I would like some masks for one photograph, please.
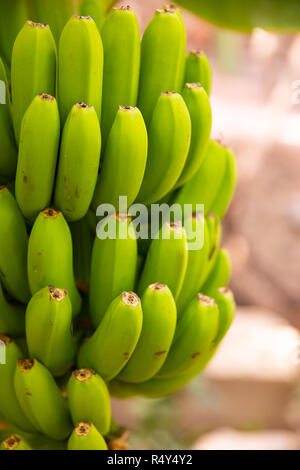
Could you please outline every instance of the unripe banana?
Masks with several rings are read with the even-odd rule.
[[[41,364],[35,359],[20,359],[17,363],[14,380],[17,397],[23,411],[29,420],[40,432],[53,439],[58,440],[65,440],[71,431],[71,423],[68,410],[67,402],[63,397],[51,374],[46,367]]]
[[[108,136],[116,115],[119,106],[136,106],[139,81],[141,47],[140,44],[140,32],[138,22],[135,14],[130,6],[123,6],[119,8],[114,8],[106,19],[101,30],[101,35],[103,43],[104,55],[103,88],[102,117],[102,128],[103,150],[105,150]]]
[[[61,212],[51,209],[47,209],[39,214],[33,226],[29,240],[28,251],[28,276],[31,293],[34,294],[41,289],[49,285],[56,286],[67,290],[72,303],[73,318],[79,314],[81,306],[81,298],[77,290],[74,279],[73,268],[73,259],[71,234],[68,226]]]
[[[214,266],[219,250],[222,237],[222,227],[219,219],[216,215],[212,213],[208,213],[205,217],[208,230],[209,234],[208,238],[209,242],[209,254],[207,266],[202,275],[199,284],[199,290],[201,291],[203,285],[208,278]]]
[[[176,302],[181,291],[186,271],[188,259],[187,243],[185,230],[179,222],[175,223],[165,223],[159,231],[157,238],[153,239],[150,246],[142,273],[141,274],[138,286],[138,292],[141,297],[146,289],[150,284],[157,282],[167,285],[171,291]]]
[[[15,337],[19,337],[25,334],[25,306],[17,303],[8,302],[5,296],[0,281],[0,334],[3,333]]]
[[[1,0],[0,31],[0,55],[7,64],[8,66],[11,61],[11,56],[14,42],[18,33],[24,24],[27,18],[27,9],[26,0],[12,0],[8,1],[4,0]]]
[[[198,238],[198,243],[203,245],[202,247],[197,249],[190,249],[188,252],[188,260],[186,272],[182,288],[179,296],[177,300],[178,314],[182,313],[189,302],[199,291],[201,280],[207,267],[210,251],[209,231],[206,219],[198,213],[194,213],[185,220],[185,228],[187,236],[187,240],[189,244],[196,243]]]
[[[222,181],[217,195],[211,207],[211,211],[218,215],[221,220],[226,212],[233,196],[236,185],[237,177],[237,171],[235,158],[233,153],[227,148],[227,158],[225,171],[224,176]]]
[[[129,216],[122,214],[115,214],[108,217],[108,227],[112,223],[116,229],[115,237],[111,238],[101,239],[96,236],[92,254],[90,288],[90,313],[93,324],[96,328],[101,321],[108,307],[112,301],[117,296],[124,290],[130,291],[134,288],[137,264],[137,242],[135,232]]]
[[[105,381],[109,381],[119,374],[125,366],[132,355],[140,336],[142,328],[143,316],[141,304],[139,297],[135,294],[131,292],[124,292],[112,301],[103,319],[92,337],[85,342],[79,352],[78,364],[80,368],[89,367],[95,370]]]
[[[188,305],[179,320],[172,345],[171,349],[163,366],[156,377],[170,377],[178,375],[187,371],[194,366],[197,361],[201,359],[202,354],[205,354],[211,347],[217,335],[219,327],[219,313],[217,305],[213,299],[202,295],[198,294]]]
[[[17,363],[17,361],[23,357],[20,349],[14,341],[5,335],[0,335],[1,349],[5,346],[5,364],[0,364],[0,381],[1,385],[0,390],[0,412],[6,421],[11,424],[24,431],[33,433],[37,431],[36,429],[28,419],[22,410],[17,399],[14,386],[14,375]]]
[[[159,370],[165,361],[171,346],[175,331],[177,316],[176,305],[171,292],[167,286],[163,284],[156,283],[149,286],[144,293],[141,299],[143,312],[143,323],[141,335],[133,354],[125,367],[116,379],[127,382],[141,382],[151,379]]]
[[[182,18],[177,12],[176,8],[167,6],[161,9],[157,9],[155,14],[146,29],[143,36],[141,48],[141,66],[139,90],[138,106],[144,117],[147,127],[150,122],[153,111],[160,94],[168,90],[177,92],[181,92],[183,83],[185,54],[186,46],[186,34],[184,24]]]
[[[91,423],[80,422],[76,427],[70,437],[68,443],[68,451],[77,451],[108,450],[107,444],[104,439],[93,424]]]
[[[72,306],[68,294],[65,290],[49,286],[40,290],[33,296],[28,305],[26,312],[26,336],[30,356],[35,358],[44,364],[55,377],[64,375],[71,367],[75,358],[77,344],[72,332]]]
[[[100,35],[94,20],[90,17],[83,17],[74,15],[65,26],[62,32],[59,43],[58,93],[58,100],[62,124],[64,124],[74,104],[82,102],[94,107],[100,120],[101,112],[102,90],[103,66],[103,48]]]
[[[186,59],[185,72],[185,82],[193,83],[194,82],[199,82],[206,92],[208,96],[210,96],[212,80],[212,72],[210,64],[207,57],[203,51],[196,50],[192,50],[188,55]]]
[[[214,292],[213,296],[218,306],[219,311],[220,315],[220,325],[217,336],[215,342],[215,347],[218,347],[228,331],[233,321],[236,308],[235,300],[232,291],[226,287],[223,287]]]
[[[40,94],[32,101],[25,114],[22,123],[20,137],[18,160],[15,186],[16,198],[19,206],[24,216],[31,220],[35,219],[39,212],[44,209],[50,204],[52,195],[55,175],[60,134],[60,121],[57,103],[54,97],[46,94]]]
[[[57,58],[55,42],[50,29],[48,25],[44,24],[27,21],[17,36],[13,49],[12,56],[11,75],[12,97],[12,107],[14,127],[16,141],[19,142],[21,126],[22,120],[26,110],[34,98],[39,94],[44,93],[55,97],[56,91],[56,64]],[[41,145],[44,140],[40,140]]]
[[[90,273],[92,250],[94,241],[94,237],[89,225],[87,216],[80,221],[70,224],[70,228],[72,237],[73,250],[74,272],[77,288],[85,294],[89,294],[90,282]],[[96,227],[96,222],[94,227]]]
[[[117,212],[120,210],[119,205],[119,196],[127,196],[127,206],[130,207],[135,200],[141,187],[145,171],[147,158],[148,144],[148,139],[146,127],[141,112],[136,108],[125,106],[120,106],[108,137],[103,164],[97,184],[93,201],[93,207],[96,208],[101,204],[105,203],[112,204]]]
[[[190,115],[192,128],[191,137],[191,142],[188,156],[184,168],[176,185],[176,187],[180,187],[189,181],[198,171],[205,155],[209,141],[212,124],[212,113],[210,103],[207,95],[203,87],[198,83],[186,83],[182,94],[188,109]]]
[[[5,67],[0,56],[0,183],[6,183],[14,178],[17,164],[17,150],[15,142],[12,119],[11,112],[11,106],[9,89]]]
[[[204,204],[205,215],[210,211],[219,189],[224,176],[226,164],[227,153],[226,149],[216,142],[211,140],[208,145],[205,157],[199,169],[192,179],[185,185],[181,188],[175,199],[175,203],[179,204],[182,206],[189,204],[191,205],[190,212],[194,212],[196,209],[196,204]],[[187,209],[186,208],[185,213],[188,216]]]
[[[54,203],[55,207],[63,212],[67,220],[71,222],[79,220],[85,216],[92,200],[97,180],[100,159],[101,145],[101,137],[99,121],[95,110],[93,106],[88,106],[83,103],[78,103],[73,106],[65,124],[62,135],[58,169],[56,180],[54,199]]]
[[[229,255],[226,250],[220,249],[218,252],[211,271],[203,286],[201,287],[201,291],[206,295],[213,297],[214,294],[217,289],[228,284],[231,274],[231,263]]]
[[[105,435],[109,432],[111,423],[111,408],[109,392],[105,383],[102,378],[91,369],[80,369],[73,372],[69,380],[67,388],[70,412],[74,425],[82,421],[88,422],[92,420],[94,425],[101,434]]]
[[[0,212],[1,216],[0,231],[0,279],[6,291],[15,299],[23,303],[27,303],[30,297],[30,294],[27,277],[27,235],[26,226],[23,217],[13,196],[6,187],[0,186]]]
[[[31,446],[26,442],[26,440],[19,435],[15,434],[12,434],[6,439],[2,442],[0,446],[0,450],[20,450],[18,451],[32,450]]]
[[[171,92],[161,93],[154,109],[149,129],[149,147],[147,163],[144,179],[137,200],[142,203],[149,204],[158,201],[169,193],[176,183],[183,169],[187,159],[191,140],[191,119],[186,105],[182,97],[177,93]]]
[[[99,31],[100,32],[105,18],[106,12],[107,9],[105,4],[101,1],[97,0],[83,0],[81,6],[80,11],[80,15],[83,16],[88,16],[92,17],[96,24]]]

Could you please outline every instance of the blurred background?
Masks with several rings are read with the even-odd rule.
[[[231,287],[234,291],[238,306],[235,322],[219,351],[205,372],[183,390],[171,397],[156,400],[136,399],[123,401],[114,399],[114,413],[117,421],[131,430],[130,444],[137,449],[300,449],[300,395],[299,378],[300,344],[298,330],[300,323],[300,75],[300,35],[274,34],[257,29],[250,35],[221,30],[183,10],[188,33],[188,49],[204,49],[213,67],[214,79],[212,92],[213,122],[213,136],[220,138],[235,151],[238,163],[239,179],[236,194],[230,209],[224,220],[224,246],[230,253],[233,265]],[[161,0],[133,0],[128,2],[136,12],[143,32],[155,9],[162,6]]]

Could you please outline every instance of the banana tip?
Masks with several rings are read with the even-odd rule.
[[[149,284],[149,289],[153,290],[154,291],[161,291],[165,290],[166,286],[167,285],[157,282],[155,283],[154,283],[150,285]]]
[[[45,23],[33,22],[35,21],[28,20],[27,23],[29,26],[43,29],[49,28],[49,25]]]
[[[6,345],[10,344],[12,341],[12,339],[6,335],[5,334],[1,334],[0,337],[0,342],[4,343]]]
[[[89,433],[93,425],[91,424],[93,423],[85,422],[79,422],[75,429],[75,433],[80,437],[83,437],[88,436]]]
[[[50,294],[50,299],[55,301],[59,302],[65,299],[65,298],[68,294],[68,292],[66,290],[54,287],[55,286],[50,286],[48,287]]]
[[[140,305],[140,299],[135,293],[131,292],[123,292],[122,295],[122,300],[124,304],[130,306],[135,307],[139,305]]]
[[[47,208],[47,209],[41,212],[42,215],[47,218],[54,218],[58,217],[61,213],[61,211],[57,211],[51,208]]]
[[[198,296],[198,300],[202,305],[207,306],[216,306],[215,300],[212,298],[199,293]]]
[[[13,434],[8,437],[8,438],[3,441],[3,444],[6,450],[12,450],[16,449],[19,445],[21,441],[15,434]]]
[[[28,372],[34,367],[34,363],[35,363],[34,359],[19,359],[17,362],[19,368],[21,372]]]
[[[92,369],[85,368],[83,369],[74,370],[72,374],[74,378],[80,382],[85,382],[91,380],[91,379],[95,373]]]

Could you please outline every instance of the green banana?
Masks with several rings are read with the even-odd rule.
[[[79,314],[81,307],[81,298],[77,290],[74,279],[73,266],[72,239],[68,225],[60,211],[56,211],[52,209],[47,209],[40,213],[33,226],[29,240],[28,251],[28,276],[31,293],[34,294],[41,289],[49,285],[53,285],[67,290],[72,303],[73,317],[75,317]]]
[[[68,293],[64,290],[49,286],[40,290],[33,296],[28,305],[26,312],[26,333],[29,355],[37,359],[44,364],[55,377],[64,375],[69,370],[73,363],[75,358],[77,347],[76,341],[72,333],[72,306]]]
[[[93,324],[96,328],[101,321],[111,301],[124,290],[131,290],[134,288],[137,264],[137,241],[130,217],[124,214],[114,214],[108,217],[108,226],[112,223],[116,230],[114,238],[101,239],[97,237],[95,238],[92,256],[90,286],[90,313]]]
[[[59,440],[65,440],[71,431],[71,423],[66,400],[63,397],[60,390],[56,384],[54,379],[48,369],[35,359],[20,359],[17,363],[14,380],[17,397],[23,411],[32,424],[42,433],[52,439]]]
[[[26,0],[0,0],[1,13],[0,16],[0,55],[8,66],[10,64],[12,51],[15,40],[18,33],[24,24],[27,18],[27,9]]]
[[[27,21],[19,33],[14,44],[12,55],[11,75],[12,97],[12,111],[16,141],[19,142],[22,121],[26,110],[32,101],[37,95],[42,93],[55,96],[56,88],[56,64],[57,58],[55,42],[50,29],[48,25],[44,24]]]
[[[55,175],[60,134],[60,121],[57,103],[54,97],[43,93],[34,98],[24,116],[21,127],[18,160],[15,187],[16,198],[19,206],[23,214],[26,218],[31,220],[35,219],[39,212],[44,209],[50,204],[52,195]]]
[[[190,114],[192,130],[191,137],[191,142],[188,156],[184,168],[176,185],[177,188],[185,184],[196,174],[200,167],[206,152],[212,127],[212,113],[210,103],[207,95],[204,89],[199,83],[186,83],[185,87],[182,94]]]
[[[109,381],[119,374],[125,366],[132,355],[140,336],[142,328],[143,316],[141,304],[139,297],[135,294],[131,292],[124,292],[116,298],[110,304],[103,319],[92,337],[83,344],[79,352],[78,360],[78,364],[80,368],[88,367],[94,369],[105,381]]]
[[[96,450],[108,450],[107,444],[104,439],[92,423],[88,423],[80,422],[76,427],[70,437],[68,443],[68,451],[79,451]]]
[[[119,105],[136,107],[139,81],[141,47],[140,44],[140,32],[138,22],[135,14],[129,5],[112,9],[105,21],[101,31],[101,35],[103,43],[104,55],[103,88],[102,117],[102,128],[103,150],[105,150],[108,136],[116,115]]]
[[[88,106],[83,103],[76,103],[72,108],[65,124],[62,135],[61,145],[54,197],[54,203],[55,207],[63,212],[66,218],[69,222],[80,220],[86,215],[93,197],[94,190],[96,185],[100,159],[101,145],[101,137],[99,121],[95,110],[93,106]]]
[[[205,295],[212,296],[217,289],[228,284],[230,278],[231,272],[231,263],[228,252],[226,250],[220,249],[218,252],[214,262],[214,264],[210,273],[204,284],[201,288],[201,290]]]
[[[146,289],[150,284],[157,282],[167,285],[171,291],[176,302],[181,291],[186,271],[188,260],[188,256],[186,235],[185,231],[180,222],[175,223],[165,223],[159,231],[157,238],[153,239],[150,246],[145,263],[138,285],[138,292],[141,297]]]
[[[74,15],[67,23],[62,32],[59,43],[58,72],[58,99],[62,124],[64,124],[72,108],[75,103],[83,102],[94,107],[100,120],[101,112],[102,90],[103,66],[103,49],[101,37],[94,21],[91,17],[83,17]]]
[[[73,371],[68,383],[67,389],[70,411],[74,425],[75,425],[82,421],[92,421],[97,430],[103,435],[105,435],[109,432],[111,423],[111,408],[109,392],[105,383],[102,378],[91,369],[82,369]]]
[[[191,50],[186,59],[185,72],[185,83],[192,83],[199,82],[206,92],[209,97],[211,92],[212,78],[212,72],[210,64],[207,57],[203,51],[197,50]]]
[[[0,448],[0,450],[20,450],[18,451],[32,450],[31,446],[19,435],[15,434],[14,434],[12,435],[11,435],[1,443]]]
[[[172,6],[166,6],[161,9],[157,9],[155,14],[146,29],[142,38],[141,51],[141,64],[138,105],[144,117],[147,126],[149,125],[154,108],[159,97],[160,93],[168,91],[181,92],[183,84],[184,72],[184,66],[186,46],[186,34],[183,20],[177,9]]]
[[[210,253],[210,245],[208,225],[206,219],[198,213],[194,213],[185,220],[185,228],[187,235],[187,240],[189,244],[195,243],[199,237],[199,243],[202,244],[202,248],[188,250],[188,260],[186,272],[182,288],[179,296],[177,300],[178,314],[180,315],[187,305],[190,300],[198,293],[202,278],[207,266]]]
[[[205,217],[209,234],[208,238],[209,242],[209,256],[207,265],[203,272],[203,274],[199,281],[199,291],[201,291],[204,284],[208,278],[214,266],[219,250],[222,237],[222,227],[219,219],[216,215],[212,213],[208,213]]]
[[[23,357],[20,349],[13,340],[5,335],[0,335],[1,345],[5,345],[5,364],[0,364],[0,381],[1,385],[0,390],[0,413],[8,423],[15,426],[23,431],[30,432],[36,432],[36,428],[31,423],[25,415],[20,406],[14,388],[14,375],[17,363],[17,361]]]
[[[6,183],[14,178],[17,164],[17,150],[14,135],[14,133],[11,112],[11,106],[9,89],[5,67],[0,56],[0,183]]]
[[[90,282],[90,271],[92,251],[94,240],[93,234],[88,223],[88,216],[77,222],[70,224],[70,228],[72,236],[74,268],[74,271],[77,288],[85,294],[89,294]]]
[[[106,14],[107,8],[105,4],[100,0],[83,0],[80,9],[80,15],[83,16],[88,16],[92,17],[96,24],[99,31],[100,33]]]
[[[192,179],[185,185],[181,188],[175,199],[175,203],[180,204],[183,208],[184,204],[192,206],[184,211],[187,216],[189,212],[197,211],[196,204],[204,204],[205,215],[209,212],[218,193],[225,171],[227,154],[226,149],[216,142],[211,140],[209,143],[204,159],[199,169]]]
[[[224,176],[222,181],[217,195],[211,207],[211,211],[219,216],[220,219],[222,219],[227,210],[233,196],[236,185],[237,175],[237,171],[235,158],[233,153],[227,148],[227,158]]]
[[[138,195],[144,176],[146,166],[148,146],[148,139],[146,127],[141,113],[137,108],[120,106],[115,118],[114,122],[107,141],[106,150],[104,156],[104,161],[97,184],[93,201],[93,207],[96,208],[101,204],[112,204],[116,211],[120,211],[119,202],[119,196],[127,196],[127,205],[129,208]]]
[[[171,292],[167,286],[163,284],[156,283],[149,286],[145,291],[141,299],[143,314],[143,323],[141,335],[133,354],[125,367],[116,379],[127,382],[142,382],[148,380],[154,376],[162,366],[165,361],[171,346],[175,331],[177,316],[176,305]]]
[[[0,281],[0,333],[4,333],[11,336],[15,337],[19,337],[24,335],[25,331],[25,306],[21,304],[9,302],[6,298],[4,294],[2,286]]]
[[[0,231],[0,279],[6,291],[15,299],[23,303],[27,303],[30,297],[30,293],[28,283],[26,269],[27,271],[27,235],[26,226],[23,217],[13,196],[6,187],[0,186],[0,212],[1,216]]]
[[[215,347],[217,347],[223,339],[228,331],[233,321],[236,307],[235,302],[234,296],[231,290],[227,287],[223,287],[218,289],[213,293],[213,297],[218,305],[220,316],[220,325],[219,329],[218,334],[215,341]]]
[[[186,105],[182,97],[177,93],[171,92],[167,92],[160,95],[155,106],[149,128],[149,147],[148,156],[145,174],[140,191],[138,195],[138,201],[148,205],[159,200],[168,194],[172,189],[176,183],[185,165],[188,155],[191,139],[191,119]]]

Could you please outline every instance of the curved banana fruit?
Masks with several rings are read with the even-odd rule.
[[[117,380],[128,382],[141,382],[151,379],[159,370],[165,361],[171,346],[175,331],[177,316],[176,305],[171,292],[167,286],[158,282],[149,286],[144,293],[141,299],[143,314],[143,322],[142,331],[136,347],[129,361],[117,378]]]
[[[226,250],[219,249],[211,271],[203,286],[201,287],[201,291],[206,295],[213,297],[213,295],[217,289],[223,286],[227,286],[230,279],[231,273],[231,263],[229,255]]]
[[[71,223],[70,228],[72,237],[73,251],[74,272],[77,288],[86,295],[89,293],[90,285],[90,272],[92,252],[94,237],[89,225],[87,216],[78,222]]]
[[[185,70],[185,82],[192,83],[199,82],[206,92],[209,97],[211,92],[212,78],[212,72],[210,64],[207,57],[203,51],[195,50],[191,50],[186,59]]]
[[[0,335],[1,349],[5,346],[5,364],[0,364],[0,381],[1,385],[0,390],[0,412],[6,421],[12,425],[23,431],[33,433],[37,431],[37,430],[28,419],[22,410],[17,399],[14,386],[14,377],[17,361],[23,357],[21,350],[12,339],[5,335]]]
[[[26,110],[34,98],[39,94],[43,93],[54,97],[56,93],[56,64],[57,58],[55,41],[48,25],[44,24],[27,21],[19,33],[14,44],[12,55],[11,75],[12,97],[12,111],[16,141],[19,142],[20,136],[21,124]],[[44,141],[40,140],[40,145]]]
[[[28,251],[28,276],[31,293],[34,294],[44,287],[53,285],[68,291],[72,303],[73,317],[76,317],[80,311],[82,301],[75,284],[73,270],[73,264],[72,241],[70,231],[68,225],[60,211],[56,211],[52,209],[47,209],[40,213],[33,226],[29,240]]]
[[[2,442],[0,446],[0,450],[20,450],[18,451],[32,450],[31,446],[26,442],[26,440],[19,435],[15,434],[12,434],[6,439]]]
[[[190,149],[188,155],[184,168],[176,185],[176,187],[180,187],[189,181],[198,171],[205,155],[209,141],[212,124],[212,111],[208,97],[203,87],[198,83],[186,83],[182,94],[188,109],[190,115],[192,128]]]
[[[148,137],[146,127],[141,112],[136,108],[128,106],[120,106],[116,114],[114,122],[108,137],[106,148],[104,155],[104,160],[98,180],[93,201],[93,207],[96,208],[101,204],[112,204],[116,211],[120,211],[119,202],[119,196],[127,196],[127,204],[129,208],[135,200],[141,187],[145,171],[147,158],[148,146]]]
[[[235,158],[233,153],[227,148],[227,158],[225,171],[223,179],[220,186],[219,191],[211,207],[211,211],[218,215],[221,220],[226,212],[229,206],[233,196],[235,190],[237,179],[237,171]]]
[[[144,267],[142,271],[138,285],[138,292],[141,297],[150,284],[158,282],[167,285],[173,294],[175,301],[177,301],[182,288],[187,267],[188,259],[187,243],[185,230],[182,226],[180,222],[175,223],[165,223],[160,230],[158,234],[158,238],[152,240],[147,256]]]
[[[34,220],[40,211],[44,209],[50,204],[52,195],[56,168],[60,134],[60,121],[57,103],[54,97],[43,93],[34,98],[24,116],[21,127],[18,160],[15,187],[16,198],[19,206],[24,216],[30,220]]]
[[[97,328],[112,300],[124,290],[130,291],[134,288],[137,265],[137,241],[130,217],[124,214],[115,214],[108,217],[108,227],[112,223],[116,229],[115,238],[111,238],[101,239],[97,237],[95,239],[92,256],[90,286],[90,313],[93,324]]]
[[[83,344],[79,352],[78,363],[80,368],[88,367],[94,369],[105,381],[109,381],[118,375],[125,366],[132,355],[140,336],[142,328],[143,316],[141,304],[139,297],[135,294],[131,292],[124,292],[112,301],[103,319],[92,337]]]
[[[8,65],[10,65],[13,46],[18,33],[24,24],[27,18],[27,9],[26,0],[11,0],[8,2],[4,0],[1,0],[0,28],[0,55],[6,63]]]
[[[109,432],[111,423],[111,408],[109,392],[103,379],[91,369],[80,369],[73,372],[69,380],[67,388],[70,412],[74,425],[82,421],[89,422],[92,420],[95,427],[102,435],[106,435]]]
[[[147,27],[142,38],[141,51],[141,67],[139,89],[138,106],[143,114],[146,125],[149,125],[154,108],[159,97],[160,93],[168,91],[181,92],[183,83],[185,54],[186,48],[186,34],[183,20],[177,9],[172,6],[166,6],[161,9],[157,9],[154,16]]]
[[[138,22],[135,14],[130,6],[120,6],[122,7],[112,9],[105,21],[101,30],[101,35],[103,43],[104,55],[103,88],[102,115],[102,127],[103,149],[105,151],[108,136],[114,121],[119,106],[136,106],[139,81],[141,48],[140,43],[140,32]]]
[[[20,359],[17,363],[14,380],[16,393],[20,405],[28,419],[36,429],[50,438],[57,440],[65,440],[70,433],[72,428],[66,400],[63,397],[60,390],[56,384],[54,379],[48,369],[35,359]]]
[[[25,306],[21,304],[9,302],[5,297],[2,286],[0,281],[0,334],[5,333],[6,335],[10,335],[14,337],[19,337],[24,335],[25,331]]]
[[[28,305],[26,312],[26,336],[28,347],[30,357],[36,358],[47,367],[54,377],[58,377],[63,375],[69,370],[73,363],[75,358],[77,347],[76,341],[72,333],[72,306],[68,294],[65,290],[49,286],[40,290],[33,296]]]
[[[0,58],[0,183],[6,183],[14,179],[17,163],[17,150],[14,135],[14,133],[11,112],[11,106],[9,88],[4,64]]]
[[[76,427],[70,437],[68,443],[68,450],[74,451],[101,450],[108,450],[107,444],[104,439],[93,424],[91,423],[80,422]]]
[[[81,102],[73,106],[65,124],[62,135],[61,145],[54,197],[54,204],[56,208],[61,210],[68,221],[73,222],[81,219],[86,215],[92,200],[97,179],[100,160],[101,146],[101,137],[99,121],[95,110],[93,106],[89,106]]]
[[[107,8],[105,4],[101,1],[97,0],[83,0],[80,9],[80,15],[83,16],[88,16],[92,17],[96,24],[99,31],[100,32],[102,28],[105,19]]]
[[[101,37],[94,21],[91,17],[83,17],[74,15],[67,23],[62,32],[59,43],[58,68],[58,100],[62,124],[64,124],[74,104],[82,102],[94,107],[100,121],[101,113],[102,89],[103,67],[103,49]]]
[[[185,165],[188,155],[191,139],[191,119],[186,105],[181,95],[174,92],[165,92],[160,95],[155,106],[149,128],[149,147],[148,156],[145,174],[140,191],[138,195],[138,201],[147,205],[160,200],[170,192],[176,183]]]
[[[1,216],[0,231],[0,279],[6,291],[15,299],[23,303],[27,303],[30,298],[30,294],[27,277],[27,235],[26,226],[23,217],[13,196],[6,187],[0,186],[0,212]]]

